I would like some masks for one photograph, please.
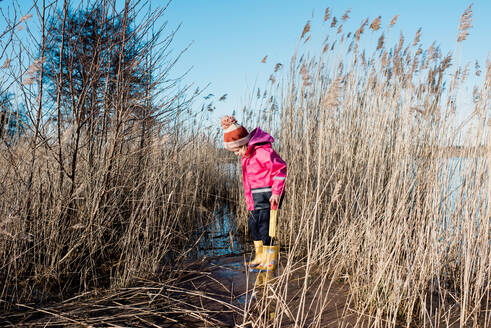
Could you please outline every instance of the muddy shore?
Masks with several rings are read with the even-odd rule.
[[[179,280],[162,282],[141,279],[135,286],[114,292],[88,294],[60,303],[40,307],[26,305],[18,307],[19,312],[0,315],[0,326],[47,327],[107,327],[112,326],[135,327],[245,327],[266,324],[277,316],[281,316],[282,327],[292,327],[298,324],[297,311],[303,285],[302,270],[297,270],[289,279],[287,295],[283,295],[284,304],[264,304],[264,293],[268,293],[263,274],[250,272],[244,267],[245,256],[228,256],[206,257],[198,261],[190,262],[183,268]],[[315,322],[320,322],[322,327],[352,327],[357,319],[353,313],[345,309],[347,297],[346,287],[335,283],[324,292],[323,298],[328,300],[324,307],[322,318],[310,316],[302,319],[302,326]],[[310,287],[305,297],[306,306],[317,307],[319,297],[315,295],[317,283],[315,278],[310,281]],[[270,284],[274,284],[275,275],[268,277]]]

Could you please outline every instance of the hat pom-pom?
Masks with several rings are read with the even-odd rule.
[[[237,122],[237,120],[232,116],[225,116],[221,118],[221,125],[223,129],[225,129],[229,128],[232,124],[236,124]]]

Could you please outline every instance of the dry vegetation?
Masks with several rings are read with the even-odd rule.
[[[278,282],[270,286],[263,301],[274,305],[280,313],[292,313],[298,326],[305,325],[308,311],[322,312],[330,300],[323,294],[293,310],[285,298],[290,270],[299,260],[305,263],[305,291],[309,285],[309,277],[320,277],[328,284],[331,277],[349,284],[350,303],[349,310],[369,320],[358,324],[366,326],[488,327],[491,323],[490,275],[491,271],[490,218],[491,174],[490,111],[491,62],[487,62],[484,74],[476,62],[474,73],[468,67],[458,67],[459,58],[443,54],[438,47],[421,48],[420,29],[414,39],[406,41],[403,34],[391,49],[384,47],[397,17],[383,30],[380,19],[367,20],[353,33],[344,33],[341,25],[348,19],[349,10],[339,22],[327,9],[324,22],[330,26],[328,35],[318,51],[302,46],[310,42],[310,23],[304,28],[288,70],[282,75],[274,73],[265,92],[258,90],[252,107],[264,109],[260,112],[244,108],[244,118],[251,125],[258,123],[278,137],[280,154],[289,164],[286,203],[280,214],[279,241],[287,250],[283,255],[288,262]],[[457,45],[459,50],[471,24],[472,11],[470,6],[461,17]],[[447,159],[447,148],[458,144],[466,149],[466,158]],[[470,116],[464,125],[458,121],[457,112],[467,110]],[[464,92],[467,83],[475,86],[472,96]],[[257,326],[266,325],[266,315],[256,320]],[[363,39],[364,35],[378,43],[374,46]],[[271,325],[281,326],[281,315]],[[323,282],[312,287],[321,291]],[[312,326],[320,325],[320,317]]]
[[[390,49],[385,46],[397,16],[384,29],[381,18],[364,22],[354,33],[345,33],[340,25],[349,19],[349,10],[338,20],[326,9],[324,20],[330,33],[317,52],[310,48],[311,25],[306,24],[289,67],[277,63],[266,91],[258,91],[255,104],[244,110],[244,125],[251,127],[258,123],[277,138],[276,148],[288,164],[287,198],[280,213],[279,228],[283,264],[281,274],[265,288],[257,302],[277,311],[273,320],[267,312],[244,311],[244,325],[280,327],[286,319],[298,326],[321,327],[322,313],[330,301],[327,291],[333,279],[349,286],[349,302],[344,310],[361,316],[359,326],[485,327],[490,325],[491,212],[489,100],[491,77],[490,62],[483,70],[457,66],[459,59],[443,55],[438,47],[421,48],[420,31],[408,43],[402,35]],[[164,10],[149,11],[137,27],[130,21],[149,8],[147,3],[136,1],[117,12],[109,2],[102,7],[101,23],[119,27],[102,43],[94,42],[94,56],[74,56],[82,36],[70,33],[68,4],[60,2],[34,8],[35,18],[9,12],[5,31],[0,31],[1,91],[13,90],[25,106],[27,122],[23,136],[3,137],[0,152],[0,226],[0,253],[1,305],[6,311],[19,306],[91,293],[98,288],[115,291],[115,298],[135,289],[128,288],[138,278],[151,277],[163,281],[160,286],[176,285],[183,270],[177,270],[217,208],[242,201],[239,182],[222,166],[224,156],[216,147],[217,139],[188,114],[193,95],[168,76],[175,62],[168,51],[175,33],[151,27]],[[174,296],[159,302],[161,318],[172,321],[178,311]],[[457,47],[461,47],[472,21],[470,7],[461,18]],[[304,285],[294,303],[287,298],[290,276],[303,272],[296,282]],[[467,159],[447,159],[445,148],[467,146]],[[472,107],[471,117],[462,125],[457,119],[457,111]],[[236,222],[245,232],[247,214],[239,207]],[[30,30],[31,41],[19,37],[20,26]],[[51,21],[59,22],[57,35],[66,35],[54,41]],[[463,86],[471,81],[476,85],[472,95],[465,94]],[[73,314],[78,311],[73,299],[67,301]],[[68,56],[56,56],[56,49],[66,49]],[[305,297],[312,289],[320,291],[313,297]],[[69,74],[81,67],[86,74]],[[376,46],[363,39],[368,33]]]
[[[176,270],[213,216],[213,211],[222,207],[228,196],[226,174],[214,163],[217,156],[214,137],[206,134],[194,115],[187,113],[196,93],[189,96],[188,87],[178,87],[179,79],[169,74],[179,56],[169,53],[175,32],[152,25],[165,11],[161,8],[149,12],[149,3],[134,1],[119,10],[115,3],[94,1],[74,11],[67,2],[35,3],[31,14],[18,18],[16,2],[9,5],[8,17],[1,41],[3,61],[1,91],[15,93],[17,102],[5,103],[1,112],[10,113],[21,107],[25,116],[24,126],[13,135],[2,134],[0,150],[0,187],[2,198],[0,205],[0,307],[10,309],[23,305],[64,299],[100,288],[112,289],[127,286],[137,277],[159,276],[166,281],[176,280]],[[31,33],[22,35],[27,28]]]

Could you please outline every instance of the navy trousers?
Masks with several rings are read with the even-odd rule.
[[[261,240],[263,241],[263,245],[270,246],[272,245],[272,239],[269,235],[270,210],[271,209],[266,208],[264,209],[259,209],[250,211],[250,215],[248,223],[249,229],[251,233],[253,240],[257,241]]]

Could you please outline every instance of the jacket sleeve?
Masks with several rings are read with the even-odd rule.
[[[282,195],[284,191],[286,177],[287,175],[287,167],[286,163],[282,159],[273,149],[268,150],[263,150],[258,153],[258,158],[261,162],[261,165],[269,170],[272,177],[273,182],[272,189],[272,194],[277,195]]]

